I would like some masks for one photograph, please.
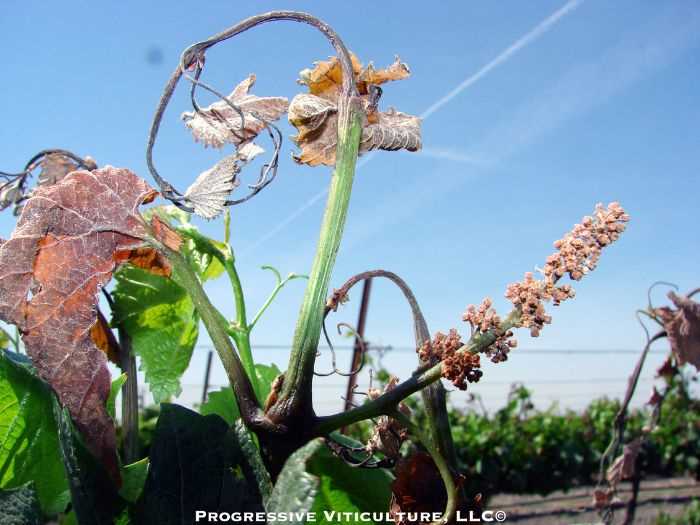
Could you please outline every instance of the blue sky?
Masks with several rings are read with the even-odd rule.
[[[250,15],[275,8],[306,10],[328,21],[362,61],[386,66],[397,53],[411,68],[412,78],[385,87],[382,104],[416,115],[424,114],[422,154],[381,152],[366,159],[358,172],[346,232],[333,279],[336,286],[355,273],[376,267],[392,270],[410,282],[434,331],[458,327],[464,306],[489,294],[505,310],[504,287],[544,261],[552,243],[600,201],[620,200],[632,217],[627,234],[603,256],[599,269],[577,286],[578,298],[553,311],[554,321],[537,340],[521,333],[518,355],[488,374],[504,382],[546,376],[569,377],[624,377],[635,357],[529,358],[525,349],[635,349],[643,342],[633,311],[645,304],[647,286],[658,279],[673,281],[683,289],[698,286],[699,231],[693,221],[700,182],[700,5],[692,1],[661,2],[639,1],[446,2],[430,4],[387,2],[366,4],[331,2],[161,2],[34,2],[4,1],[0,24],[4,54],[0,170],[16,171],[40,148],[61,147],[92,156],[100,163],[128,167],[151,182],[145,163],[145,141],[155,105],[182,49]],[[296,166],[289,157],[295,146],[286,139],[278,180],[254,201],[233,210],[233,239],[251,311],[261,304],[272,286],[271,276],[258,268],[270,263],[284,272],[308,272],[315,245],[330,170]],[[293,97],[301,88],[295,83],[298,71],[333,53],[327,42],[310,28],[287,22],[260,27],[208,52],[205,80],[226,92],[251,72],[257,73],[256,94]],[[154,156],[161,172],[181,189],[222,156],[193,143],[178,116],[188,108],[187,90],[180,88],[166,116]],[[376,283],[366,335],[374,342],[403,346],[412,344],[409,314],[398,293],[385,283]],[[304,285],[297,280],[284,291],[257,328],[254,343],[289,344]],[[227,283],[221,281],[209,289],[227,316],[234,312]],[[354,322],[360,291],[338,319]],[[0,235],[9,236],[14,222],[7,212],[0,219]],[[220,233],[220,221],[202,225],[208,233]],[[395,365],[405,377],[409,365],[405,355]],[[260,360],[286,361],[282,352]],[[293,130],[284,122],[285,136]]]

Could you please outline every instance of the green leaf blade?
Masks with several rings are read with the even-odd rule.
[[[6,489],[19,487],[33,480],[38,499],[45,513],[51,514],[63,511],[67,503],[67,492],[68,486],[59,451],[57,431],[52,409],[52,394],[42,381],[33,374],[25,358],[8,352],[0,352],[0,444],[0,488]]]
[[[157,403],[179,395],[182,389],[180,379],[189,365],[198,336],[199,317],[190,298],[182,287],[177,284],[175,275],[172,279],[158,275],[154,275],[144,270],[129,266],[125,266],[116,273],[117,285],[113,293],[115,305],[114,314],[114,324],[121,324],[131,338],[133,350],[141,359],[141,368],[145,373],[145,378]]]

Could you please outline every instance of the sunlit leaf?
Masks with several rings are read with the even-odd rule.
[[[104,405],[109,395],[110,378],[105,355],[95,346],[89,331],[97,320],[97,294],[110,279],[115,268],[127,259],[130,251],[144,244],[147,230],[137,210],[142,203],[152,200],[157,193],[129,170],[109,166],[98,170],[73,172],[54,185],[38,187],[27,202],[11,238],[0,246],[0,318],[19,327],[24,344],[40,376],[52,386],[64,406],[68,407],[89,448],[102,462],[114,478],[118,479],[114,425]]]
[[[19,487],[28,482],[33,481],[43,510],[48,514],[62,512],[68,502],[67,491],[68,487],[59,451],[57,428],[55,424],[50,391],[42,381],[34,375],[30,365],[24,356],[2,351],[0,355],[0,444],[0,488],[6,489]]]
[[[174,279],[152,274],[146,271],[130,266],[124,266],[115,275],[117,284],[112,294],[114,301],[113,324],[122,326],[130,336],[134,353],[140,357],[140,367],[145,373],[145,379],[157,403],[179,395],[181,391],[180,378],[189,365],[198,336],[199,317],[189,295]]]
[[[301,154],[293,156],[297,162],[311,166],[324,165],[334,165],[337,140],[338,99],[342,82],[342,71],[338,58],[334,57],[329,60],[315,63],[314,68],[302,71],[298,82],[307,86],[310,92],[296,95],[289,106],[288,116],[290,122],[299,132],[293,139],[301,149]],[[355,56],[351,55],[358,90],[364,111],[362,136],[359,150],[360,154],[377,149],[392,151],[402,149],[417,151],[421,146],[420,119],[391,109],[385,112],[378,111],[377,107],[380,91],[375,87],[385,82],[407,78],[410,74],[408,67],[397,58],[389,68],[376,70],[371,63],[364,69]]]
[[[184,112],[182,118],[186,126],[191,130],[195,140],[203,143],[205,147],[210,146],[220,148],[227,143],[239,146],[254,139],[265,127],[265,123],[275,121],[286,112],[288,104],[287,98],[281,97],[260,97],[248,93],[255,81],[255,75],[250,75],[238,85],[228,97],[227,101],[219,100],[197,112]]]

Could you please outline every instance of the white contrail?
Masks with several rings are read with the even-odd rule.
[[[547,17],[473,74],[468,77],[452,90],[430,106],[420,115],[421,119],[425,120],[465,90],[475,84],[494,69],[501,65],[518,52],[544,34],[565,16],[577,8],[585,0],[569,0],[567,3]],[[328,193],[328,188],[324,188],[286,218],[247,248],[243,253],[251,252],[281,231],[305,211],[311,207]],[[375,155],[370,155],[361,160],[358,164],[356,170],[365,165]]]
[[[562,7],[543,20],[531,30],[513,43],[496,57],[462,82],[451,91],[433,104],[419,116],[423,119],[427,118],[458,95],[463,91],[477,82],[491,71],[506,61],[516,53],[531,43],[553,27],[558,21],[578,7],[584,0],[570,0]]]

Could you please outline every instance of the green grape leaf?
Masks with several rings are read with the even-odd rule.
[[[241,450],[247,478],[255,482],[264,505],[266,506],[273,488],[272,482],[253,437],[240,419],[233,426],[233,430]]]
[[[241,453],[234,436],[230,434],[228,425],[218,416],[203,416],[183,407],[166,403],[161,405],[161,414],[157,424],[150,455],[150,467],[142,494],[135,507],[134,519],[138,523],[156,523],[163,525],[190,523],[194,521],[196,509],[212,512],[231,512],[247,510],[260,510],[255,491],[242,475],[240,467]]]
[[[149,458],[143,458],[143,459],[123,467],[121,471],[122,475],[122,486],[119,492],[120,496],[129,502],[133,503],[137,501],[141,494],[147,477],[149,465]]]
[[[223,419],[230,426],[234,425],[236,421],[240,418],[240,412],[233,392],[231,387],[224,387],[219,390],[208,393],[207,400],[200,406],[199,411],[202,415],[217,415]]]
[[[58,436],[52,408],[52,394],[46,385],[34,375],[28,360],[25,356],[5,351],[0,351],[0,444],[0,488],[6,489],[19,487],[30,481],[34,481],[38,499],[45,513],[52,514],[63,511],[68,502],[67,493],[68,486],[58,448]]]
[[[105,469],[88,450],[76,430],[67,408],[62,408],[54,398],[53,403],[54,415],[58,424],[58,430],[60,450],[70,489],[72,507],[75,512],[77,521],[82,525],[112,525],[115,517],[123,510],[125,503],[118,494],[117,488]]]
[[[305,515],[312,510],[319,490],[319,478],[307,471],[308,464],[321,449],[325,448],[322,439],[315,439],[294,452],[286,462],[278,478],[268,502],[266,509],[269,512],[279,512],[290,513],[290,524],[301,524],[306,523]]]
[[[360,469],[351,467],[332,454],[328,448],[324,446],[310,459],[307,471],[320,479],[319,491],[313,509],[316,513],[320,523],[333,524],[347,522],[331,512],[385,512],[389,508],[391,496],[390,485],[393,478],[387,469]],[[333,438],[347,445],[357,447],[362,445],[348,437],[334,434]]]
[[[230,426],[234,425],[235,421],[240,418],[240,414],[236,400],[233,391],[230,387],[224,387],[217,391],[210,392],[205,402],[200,406],[200,414],[205,415],[216,414],[223,418]],[[269,365],[256,364],[255,367],[258,380],[258,388],[256,394],[263,404],[271,390],[272,383],[277,376],[281,374],[279,369],[275,364]]]
[[[0,514],[0,525],[39,525],[42,523],[40,506],[33,483],[30,482],[17,488],[8,490],[0,490],[0,509],[2,509],[2,514]]]
[[[6,330],[1,327],[0,328],[0,349],[8,349],[12,341],[11,337],[10,336],[7,332]]]
[[[156,275],[132,266],[123,266],[115,275],[117,282],[113,295],[114,301],[113,324],[123,326],[131,338],[133,351],[141,358],[141,368],[145,373],[145,378],[157,403],[181,393],[180,378],[188,366],[198,337],[199,318],[190,297],[182,287],[177,284],[177,275],[172,278]]]

